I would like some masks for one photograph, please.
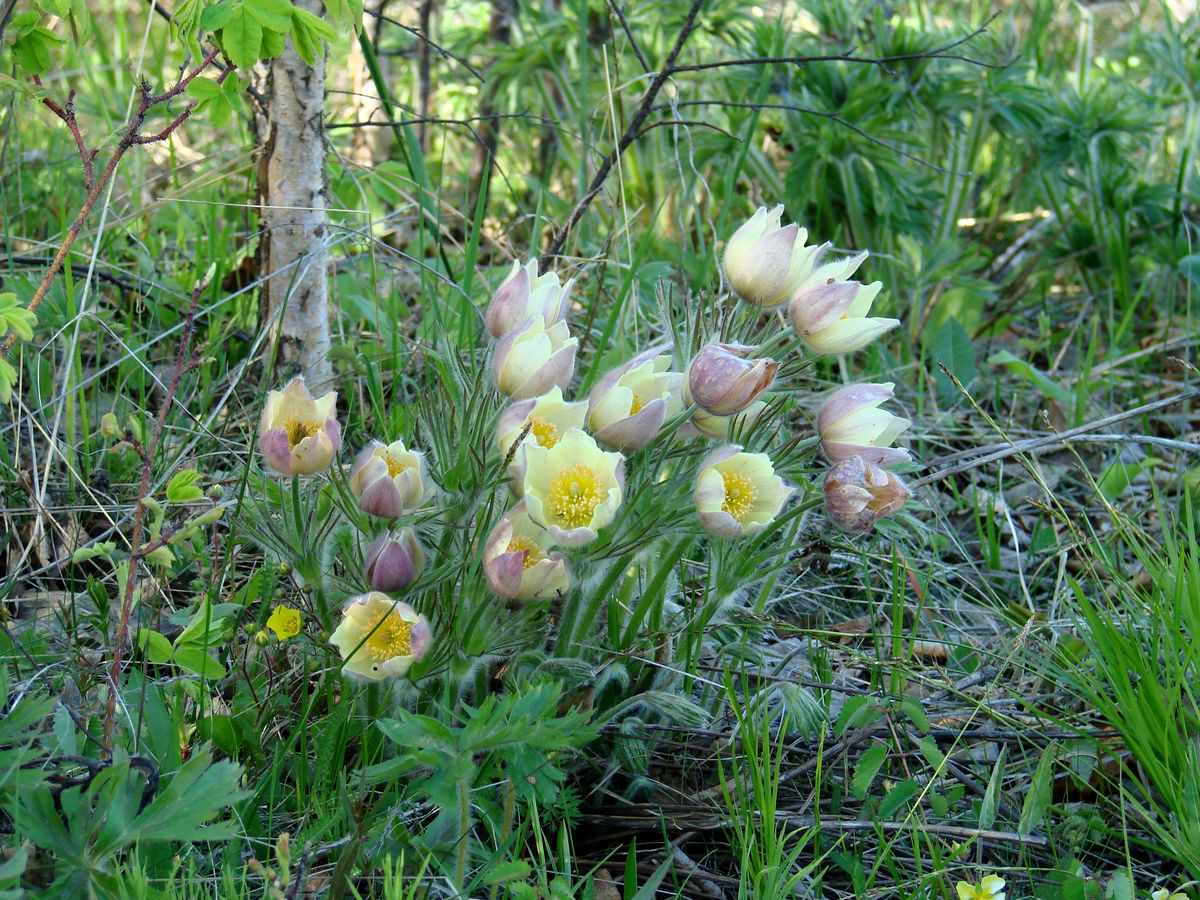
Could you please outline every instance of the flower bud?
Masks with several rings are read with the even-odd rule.
[[[302,377],[296,377],[281,391],[270,391],[261,417],[259,431],[259,446],[264,462],[271,468],[284,475],[311,475],[329,467],[341,445],[340,425],[334,416],[337,396],[332,390],[317,400],[311,396]]]
[[[848,280],[869,254],[865,251],[857,255],[819,265],[799,287],[789,302],[788,312],[797,335],[816,352],[827,354],[839,354],[852,352],[862,348],[878,337],[900,324],[898,319],[868,317],[867,313],[883,285],[879,281],[866,285]]]
[[[342,620],[328,640],[337,647],[344,662],[343,673],[365,679],[378,681],[388,677],[405,675],[413,663],[427,654],[432,642],[432,633],[427,620],[408,604],[401,601],[394,601],[385,594],[373,591],[350,601],[344,608]]]
[[[387,593],[401,592],[418,577],[424,569],[426,556],[412,529],[404,529],[394,536],[386,533],[379,536],[368,549],[364,562],[364,578],[372,590]]]
[[[499,390],[514,400],[518,400],[541,396],[557,385],[561,390],[568,385],[574,372],[578,340],[570,336],[566,323],[561,320],[548,326],[543,316],[537,315],[507,333],[497,345],[493,362],[494,377]]]
[[[546,323],[553,324],[565,318],[574,281],[569,279],[565,285],[561,285],[558,276],[551,271],[538,276],[537,260],[531,260],[523,266],[515,260],[508,276],[492,296],[485,314],[485,324],[490,334],[498,340],[534,316],[541,316]]]
[[[858,456],[854,456],[837,463],[827,472],[824,481],[824,490],[827,514],[836,525],[848,531],[866,532],[871,530],[879,519],[897,512],[911,494],[897,476]]]
[[[681,408],[680,389],[682,382],[682,374],[667,371],[671,363],[670,345],[662,345],[645,351],[601,378],[590,394],[588,404],[588,424],[598,442],[608,447],[628,452],[645,447],[660,430],[667,416],[677,414]]]
[[[716,416],[730,416],[744,411],[772,383],[779,364],[771,359],[747,360],[742,356],[753,348],[728,344],[710,344],[700,349],[689,365],[687,376],[688,398],[706,412]]]
[[[123,433],[121,429],[117,418],[115,414],[110,412],[103,415],[100,422],[100,434],[104,437],[113,440],[118,440],[123,437]]]
[[[761,532],[774,520],[793,491],[776,475],[767,453],[744,453],[739,445],[728,445],[715,449],[701,461],[694,493],[694,500],[701,525],[712,534],[721,537],[740,537]]]
[[[906,450],[890,447],[896,437],[911,426],[911,421],[878,408],[880,404],[893,398],[894,383],[878,384],[852,384],[834,391],[822,405],[817,418],[817,430],[821,439],[823,452],[831,462],[838,462],[857,456],[878,466],[886,466],[907,461],[911,458]]]
[[[739,413],[728,416],[717,416],[699,408],[695,411],[689,424],[694,430],[690,434],[681,428],[681,437],[693,436],[696,432],[717,440],[724,440],[729,438],[736,425],[740,433],[754,424],[767,408],[767,402],[755,400]]]
[[[508,512],[491,533],[484,549],[484,570],[490,584],[497,593],[507,598],[523,600],[552,597],[567,591],[571,582],[563,556],[547,551],[552,544],[549,533],[534,523],[529,517],[525,504],[521,503]]]
[[[406,449],[401,440],[385,445],[378,441],[371,441],[359,454],[349,478],[349,488],[358,501],[359,508],[371,515],[386,519],[395,519],[418,507],[432,496],[433,486],[427,474],[424,454]]]
[[[746,301],[766,309],[787,302],[811,271],[818,247],[805,245],[808,232],[794,223],[785,227],[780,225],[784,207],[781,203],[769,211],[764,207],[759,207],[750,220],[741,226],[729,240],[724,257],[725,272],[732,289]]]

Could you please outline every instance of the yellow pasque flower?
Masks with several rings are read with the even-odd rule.
[[[650,348],[602,377],[589,395],[588,424],[598,442],[610,448],[628,452],[645,447],[656,435],[667,418],[677,414],[682,407],[681,392],[683,374],[668,371],[672,361],[669,352],[671,344]]]
[[[300,611],[287,605],[279,605],[274,608],[266,622],[266,626],[271,629],[279,640],[286,640],[299,634],[302,629],[302,615]]]
[[[342,621],[329,639],[344,660],[343,673],[375,681],[404,675],[414,662],[422,658],[432,642],[432,634],[427,620],[406,603],[393,600],[381,592],[373,591],[350,601],[344,609]]]
[[[433,486],[428,477],[425,458],[422,453],[407,449],[401,440],[385,445],[378,441],[371,441],[358,456],[349,478],[349,486],[361,509],[371,515],[386,519],[396,519],[420,505],[432,496]]]
[[[739,228],[729,240],[724,255],[724,266],[731,288],[745,300],[755,305],[767,308],[786,303],[812,271],[813,261],[820,248],[806,245],[807,231],[795,224],[781,226],[784,208],[781,203],[770,210],[760,206],[750,219]]]
[[[594,439],[579,429],[570,429],[550,449],[534,443],[525,445],[526,467],[524,479],[524,497],[529,516],[537,524],[548,530],[551,542],[569,546],[579,546],[595,539],[599,529],[611,523],[623,500],[624,482],[624,458],[621,454],[601,450]]]
[[[513,445],[528,426],[523,443],[534,443],[546,448],[552,448],[567,431],[573,428],[582,429],[586,419],[587,403],[583,401],[575,402],[564,401],[561,387],[555,386],[539,397],[515,402],[501,414],[496,431],[496,444],[502,456],[506,458],[512,453],[512,458],[508,472],[513,490],[519,497],[522,493],[525,464],[524,447],[519,447],[513,453]]]
[[[337,394],[332,391],[315,400],[309,392],[302,377],[296,377],[281,391],[270,391],[260,420],[259,433],[259,448],[265,464],[283,475],[310,475],[325,470],[332,462],[341,445],[340,425],[335,417]]]
[[[1005,881],[997,875],[988,875],[983,877],[978,886],[965,881],[959,881],[956,886],[958,900],[1005,900]]]
[[[493,361],[494,378],[499,390],[515,401],[544,395],[553,387],[565,388],[573,377],[578,340],[570,335],[566,321],[559,321],[548,324],[543,316],[535,315],[506,334],[497,344]]]
[[[788,312],[797,335],[815,351],[826,354],[843,354],[859,350],[878,337],[900,324],[898,319],[867,316],[872,303],[883,287],[879,281],[866,285],[849,279],[869,254],[865,251],[859,254],[820,265],[805,279],[789,302]]]
[[[515,260],[508,276],[492,296],[485,313],[485,324],[490,334],[498,340],[535,315],[541,315],[547,323],[555,323],[565,318],[569,304],[573,278],[562,285],[557,275],[551,271],[538,275],[538,264],[536,258],[523,265]]]
[[[769,457],[762,453],[745,453],[738,445],[727,445],[713,451],[701,462],[694,493],[694,499],[699,519],[706,530],[719,537],[740,537],[761,532],[774,520],[793,491],[775,473]]]
[[[568,591],[570,581],[565,562],[560,555],[549,551],[551,544],[549,533],[530,519],[525,503],[521,503],[507,513],[490,535],[484,550],[484,570],[490,584],[497,593],[508,598],[522,600],[551,597]]]

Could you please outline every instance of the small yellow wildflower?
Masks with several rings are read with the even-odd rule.
[[[1151,894],[1152,900],[1188,900],[1187,895],[1181,892],[1176,892],[1172,893],[1166,888],[1156,890]]]
[[[266,623],[267,627],[271,629],[280,641],[294,637],[302,631],[302,616],[300,611],[286,605],[281,605],[274,608]]]
[[[956,889],[958,900],[1005,900],[1005,881],[997,875],[988,875],[983,877],[978,885],[973,885],[965,881],[958,882]]]

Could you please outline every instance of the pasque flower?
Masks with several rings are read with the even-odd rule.
[[[401,440],[385,445],[378,441],[371,441],[360,453],[350,474],[349,486],[361,509],[371,515],[386,519],[395,519],[418,507],[433,494],[433,486],[428,476],[424,454],[407,449]]]
[[[403,529],[394,535],[387,533],[381,534],[368,549],[364,562],[364,572],[365,580],[373,591],[389,593],[401,591],[419,577],[425,566],[425,552],[411,529]]]
[[[545,322],[551,324],[561,321],[567,312],[573,279],[562,285],[554,272],[548,272],[538,276],[538,262],[531,260],[523,266],[515,260],[508,276],[490,299],[485,315],[485,324],[490,334],[497,339],[502,337],[534,316],[541,316]]]
[[[827,514],[834,523],[845,530],[865,532],[871,530],[879,519],[897,512],[905,503],[911,493],[897,476],[858,456],[854,456],[833,465],[827,473],[823,484]]]
[[[878,408],[884,402],[893,398],[894,383],[877,384],[854,384],[839,389],[830,394],[818,413],[817,428],[825,455],[834,463],[857,456],[878,466],[887,466],[911,459],[908,451],[890,446],[896,437],[911,426],[911,421]]]
[[[566,321],[559,321],[548,325],[543,315],[535,315],[503,336],[497,345],[493,362],[494,377],[499,390],[514,400],[537,397],[546,393],[553,387],[565,388],[573,376],[578,340],[570,336]]]
[[[343,671],[348,674],[369,680],[382,680],[388,677],[404,675],[414,662],[422,658],[432,644],[432,634],[427,620],[406,603],[392,600],[384,593],[373,591],[352,600],[344,607],[342,620],[330,638],[330,642],[337,648],[344,662]]]
[[[542,396],[512,403],[501,415],[496,428],[496,443],[503,457],[513,456],[508,471],[514,492],[521,495],[525,466],[524,447],[514,449],[514,444],[524,433],[523,444],[533,443],[548,448],[553,447],[569,429],[584,427],[587,414],[586,401],[564,402],[561,388],[555,386]]]
[[[665,345],[645,350],[628,362],[604,375],[591,392],[588,403],[588,425],[598,441],[608,447],[626,452],[640,449],[648,444],[660,430],[667,416],[676,414],[682,408],[680,394],[682,374],[668,371],[671,362],[670,345]]]
[[[882,283],[877,281],[867,285],[848,279],[869,255],[865,251],[854,256],[836,260],[817,266],[798,288],[790,300],[788,310],[791,321],[798,336],[819,353],[832,354],[848,353],[862,348],[878,337],[900,324],[898,319],[871,317],[867,315],[874,300],[882,288]]]
[[[535,444],[525,445],[526,469],[524,480],[524,494],[527,511],[533,522],[547,529],[552,542],[569,546],[579,546],[595,539],[599,529],[611,523],[623,500],[624,482],[624,457],[619,453],[602,451],[592,437],[578,429],[571,429],[551,448]]]
[[[693,402],[710,415],[725,417],[737,414],[747,409],[772,383],[779,364],[771,359],[752,360],[744,358],[753,348],[740,345],[715,343],[701,348],[688,366],[685,401]]]
[[[484,549],[484,570],[490,584],[497,593],[507,598],[523,600],[552,597],[568,590],[570,582],[566,564],[561,555],[550,551],[552,543],[549,533],[530,519],[525,504],[521,503],[508,512],[491,533]]]
[[[774,520],[793,491],[775,472],[767,453],[744,453],[739,445],[727,445],[716,449],[702,460],[695,486],[694,499],[700,522],[707,531],[719,537],[740,537],[761,532]]]
[[[331,464],[341,445],[341,427],[335,417],[337,392],[329,392],[318,399],[312,397],[302,377],[296,377],[281,391],[270,391],[260,420],[259,445],[264,462],[271,468],[284,475],[309,475],[325,470]]]
[[[958,900],[1005,900],[1005,880],[995,875],[986,875],[977,886],[963,880],[957,883],[956,890]]]
[[[725,272],[732,289],[745,300],[755,305],[770,308],[787,302],[812,270],[813,260],[819,248],[805,245],[807,231],[795,224],[780,226],[784,208],[781,204],[769,210],[760,206],[750,219],[738,229],[728,242],[724,257]]]

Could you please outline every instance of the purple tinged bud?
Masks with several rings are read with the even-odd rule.
[[[383,534],[372,544],[366,555],[364,571],[365,579],[372,590],[388,593],[399,592],[408,587],[423,571],[425,563],[425,554],[411,529],[404,529],[396,535]]]
[[[702,348],[693,359],[688,370],[688,387],[691,400],[709,414],[724,417],[738,414],[747,409],[773,382],[779,363],[769,359],[749,360],[742,357],[753,348],[727,344],[711,344]]]
[[[858,456],[854,456],[835,464],[826,474],[823,486],[828,517],[839,527],[847,531],[866,532],[871,531],[879,519],[893,514],[903,507],[911,493],[897,476]]]

